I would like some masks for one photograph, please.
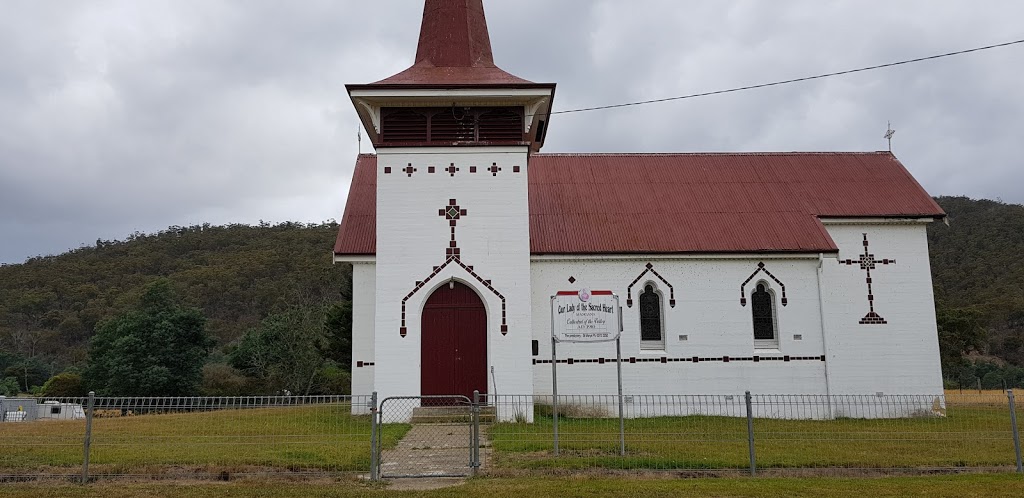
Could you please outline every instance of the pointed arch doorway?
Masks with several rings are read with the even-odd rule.
[[[472,399],[473,391],[477,390],[482,394],[487,393],[487,314],[482,300],[472,289],[464,284],[454,281],[436,289],[426,301],[421,318],[421,395],[464,395]]]

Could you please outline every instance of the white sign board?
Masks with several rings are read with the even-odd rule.
[[[561,291],[551,298],[552,326],[552,334],[555,342],[593,343],[613,341],[618,338],[621,330],[620,311],[618,297],[610,291],[592,291],[585,289],[577,291]]]

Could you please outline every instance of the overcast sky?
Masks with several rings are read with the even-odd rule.
[[[133,0],[115,1],[0,0],[0,262],[12,263],[142,231],[153,232],[171,225],[295,220],[313,223],[341,216],[355,156],[358,121],[342,85],[377,81],[412,64],[423,3],[417,0],[344,1],[340,0]],[[965,1],[485,0],[496,63],[509,72],[534,81],[558,83],[555,110],[674,96],[866,66],[1024,38],[1024,1]],[[892,150],[932,195],[964,195],[1024,203],[1024,44],[930,62],[761,90],[617,110],[562,115],[552,120],[544,152],[839,151],[884,150],[887,119],[897,129]]]

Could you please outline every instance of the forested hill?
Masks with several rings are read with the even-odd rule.
[[[949,226],[933,223],[928,230],[932,270],[937,299],[955,307],[980,306],[987,308],[992,319],[1005,320],[1016,312],[1024,311],[1024,206],[988,200],[974,200],[964,197],[940,197],[936,199],[948,215]]]
[[[72,366],[81,366],[88,350],[88,341],[99,322],[123,312],[137,303],[145,285],[161,277],[167,278],[185,305],[199,308],[207,319],[207,329],[222,351],[273,312],[293,307],[319,307],[347,302],[350,294],[350,267],[332,264],[331,251],[337,232],[337,223],[311,224],[285,223],[281,224],[173,227],[155,234],[135,234],[124,241],[97,241],[95,246],[85,247],[57,256],[31,258],[23,264],[0,266],[0,370],[20,361],[11,356],[27,357],[42,379]],[[0,371],[0,379],[12,373]]]
[[[250,352],[282,339],[279,335],[295,310],[319,310],[315,320],[324,324],[323,335],[316,335],[317,352],[331,368],[348,368],[351,273],[346,265],[332,265],[330,250],[337,232],[337,224],[285,224],[173,227],[156,234],[136,234],[123,241],[104,241],[57,256],[32,258],[23,264],[0,266],[0,380],[16,376],[23,387],[37,386],[56,373],[85,366],[89,340],[102,320],[112,318],[136,306],[146,284],[165,277],[186,306],[198,308],[207,318],[207,329],[217,342],[209,361],[221,367],[220,373],[232,379],[242,373],[260,381],[259,390],[272,391],[274,381],[296,373],[255,367],[235,353],[240,348]],[[938,202],[949,215],[949,226],[937,222],[928,227],[945,375],[953,383],[971,384],[982,378],[994,388],[1004,382],[1024,385],[1024,347],[1024,206],[960,197],[939,197]],[[263,320],[266,330],[256,333]]]
[[[1024,353],[1024,206],[988,200],[974,200],[964,197],[938,197],[937,201],[949,215],[949,226],[935,222],[928,229],[931,263],[944,360],[944,374],[951,383],[971,385],[981,378],[987,388],[997,388],[1004,385],[1024,387]],[[960,357],[967,353],[978,362],[963,361]]]

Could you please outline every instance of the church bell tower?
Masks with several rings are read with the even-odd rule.
[[[348,93],[376,150],[376,241],[374,319],[375,389],[382,396],[490,393],[509,394],[533,393],[528,185],[529,157],[543,145],[556,85],[534,83],[505,72],[494,64],[482,0],[426,0],[414,65],[376,83],[347,86]]]

